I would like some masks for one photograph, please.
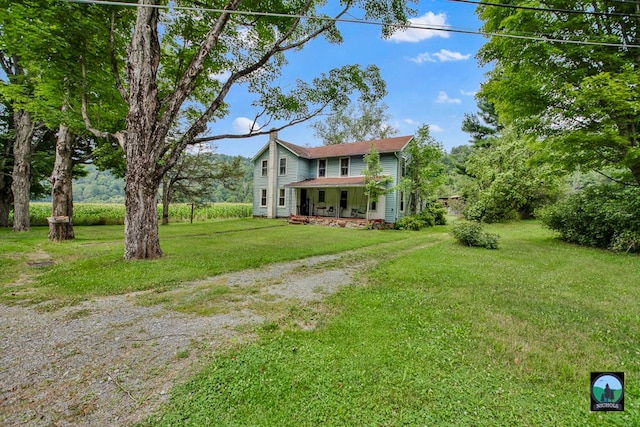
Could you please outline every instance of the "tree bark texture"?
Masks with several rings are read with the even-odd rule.
[[[29,206],[30,199],[31,169],[31,160],[33,148],[32,144],[35,127],[32,121],[30,113],[23,110],[14,111],[15,136],[14,151],[14,163],[12,181],[12,187],[14,206],[14,218],[13,231],[17,232],[30,230]]]
[[[125,187],[125,202],[126,206],[125,225],[125,248],[124,259],[128,260],[141,259],[152,259],[162,257],[159,239],[158,230],[157,197],[160,181],[154,174],[148,172],[153,170],[154,165],[143,159],[135,162],[130,158],[127,164],[127,179]]]
[[[125,194],[126,215],[125,220],[125,244],[124,259],[129,260],[158,258],[162,256],[158,233],[157,194],[162,176],[159,171],[158,147],[163,144],[166,133],[159,130],[158,121],[160,105],[156,83],[156,76],[159,64],[160,52],[157,29],[158,21],[158,8],[139,7],[137,13],[136,27],[129,47],[127,71],[130,90],[128,102],[127,129],[124,146],[127,162]]]
[[[58,136],[56,143],[56,152],[53,172],[50,179],[52,186],[52,216],[53,220],[49,224],[49,240],[54,241],[72,240],[75,239],[72,219],[73,215],[72,172],[73,165],[72,158],[72,145],[74,136],[70,133],[68,125],[61,124],[59,127]],[[61,221],[59,217],[67,217],[69,220]]]

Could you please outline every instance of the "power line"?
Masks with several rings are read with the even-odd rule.
[[[381,22],[362,19],[336,18],[324,16],[310,16],[298,14],[290,14],[271,12],[245,11],[187,6],[151,5],[140,5],[136,3],[129,3],[106,0],[63,0],[70,3],[125,7],[142,7],[171,10],[179,10],[196,12],[227,13],[234,15],[259,16],[304,19],[344,23],[391,27],[397,30],[407,30],[412,29],[445,32],[472,35],[481,35],[488,38],[493,37],[499,37],[555,43],[596,46],[620,48],[626,49],[633,48],[640,48],[640,45],[581,40],[561,39],[543,35],[531,35],[512,33],[506,33],[484,32],[477,30],[459,28],[448,26],[423,25],[410,22],[406,24],[386,24]],[[473,3],[469,0],[451,0],[456,1]],[[489,3],[480,3],[485,6]]]
[[[640,18],[640,15],[636,14],[627,14],[619,12],[606,12],[590,11],[586,10],[584,11],[568,9],[550,8],[543,8],[528,6],[499,3],[492,3],[474,0],[448,0],[454,2],[474,4],[480,6],[486,6],[526,10],[546,12],[553,12],[569,14],[590,15],[596,16],[611,17]],[[628,1],[620,1],[626,3]]]

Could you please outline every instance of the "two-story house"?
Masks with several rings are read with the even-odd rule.
[[[366,167],[364,157],[373,143],[380,155],[380,163],[383,169],[382,175],[392,177],[392,182],[387,186],[391,190],[370,205],[369,219],[382,220],[387,223],[394,223],[404,216],[404,194],[396,188],[402,177],[406,158],[405,148],[414,137],[410,136],[396,137],[378,140],[317,147],[303,147],[277,139],[277,133],[272,132],[268,143],[254,157],[253,215],[271,218],[286,217],[290,215],[313,216],[324,216],[342,218],[363,218],[366,212],[367,204],[363,171]]]

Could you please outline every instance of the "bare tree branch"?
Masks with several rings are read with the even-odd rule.
[[[242,134],[222,134],[194,139],[189,145],[192,145],[224,139],[237,139],[248,138],[258,136],[267,135],[274,131],[278,132],[282,130],[304,122],[321,115],[329,104],[325,103],[323,106],[318,108],[312,113],[301,118],[295,119],[279,127],[271,128],[265,131],[266,125],[261,127],[259,131]]]

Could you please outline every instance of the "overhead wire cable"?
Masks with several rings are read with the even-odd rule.
[[[449,26],[440,26],[416,24],[410,22],[406,24],[387,24],[376,21],[363,20],[355,18],[334,18],[326,16],[312,16],[297,14],[291,14],[271,12],[245,11],[186,6],[164,5],[141,5],[133,3],[103,0],[62,0],[71,3],[127,7],[144,7],[171,10],[179,10],[199,12],[224,13],[235,15],[260,16],[330,21],[337,23],[363,24],[375,26],[386,26],[401,30],[415,29],[473,35],[481,35],[488,38],[493,37],[501,37],[545,42],[620,48],[626,49],[631,48],[640,48],[639,44],[628,44],[583,40],[560,39],[550,36],[509,33],[484,32],[479,30],[458,28]],[[481,3],[485,6],[489,3]]]
[[[549,12],[562,13],[569,14],[590,15],[606,17],[619,17],[640,18],[640,14],[628,14],[620,12],[603,12],[583,10],[585,11],[570,9],[546,8],[499,3],[495,3],[473,0],[447,0],[451,2],[466,3],[481,6],[499,7],[504,8],[528,10],[532,11]]]

